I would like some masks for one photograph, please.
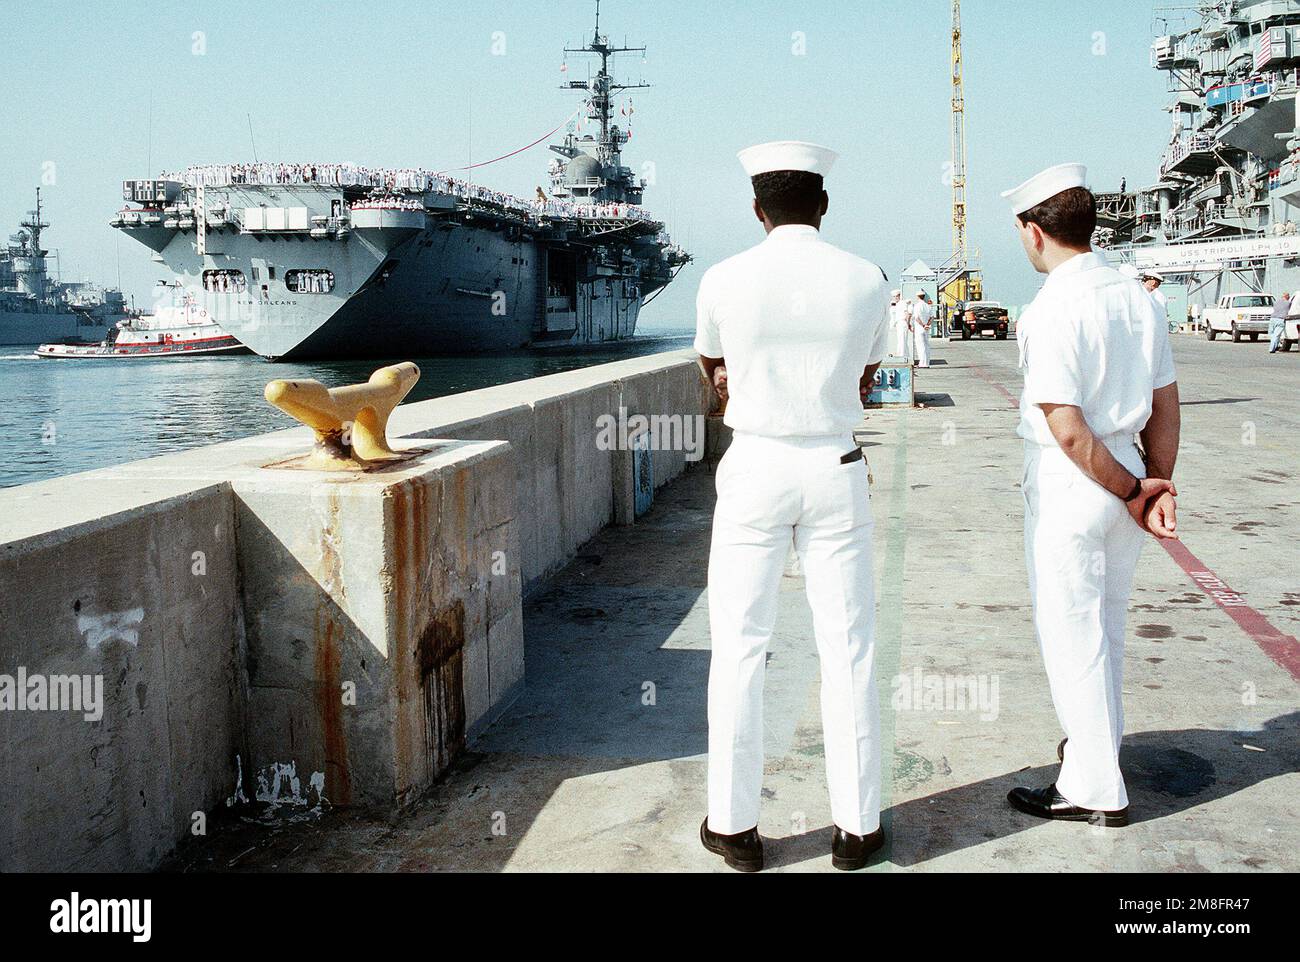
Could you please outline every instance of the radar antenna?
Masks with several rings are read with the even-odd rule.
[[[600,67],[595,77],[588,81],[573,80],[561,85],[561,89],[576,89],[588,91],[588,118],[600,121],[599,156],[602,163],[618,165],[621,145],[627,141],[627,134],[611,123],[612,113],[611,95],[623,90],[647,88],[653,85],[644,82],[630,83],[616,83],[609,72],[610,59],[619,54],[630,53],[646,53],[646,47],[611,46],[608,37],[601,34],[599,29],[600,1],[596,0],[596,13],[595,28],[591,42],[587,46],[578,48],[564,47],[565,54],[594,54],[600,57]]]

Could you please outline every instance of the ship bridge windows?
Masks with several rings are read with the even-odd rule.
[[[244,293],[247,288],[246,278],[242,271],[237,269],[214,269],[203,271],[202,280],[205,291],[217,293]]]
[[[325,269],[297,269],[287,271],[285,275],[285,284],[291,292],[318,294],[329,293],[334,289],[335,279],[332,271]]]

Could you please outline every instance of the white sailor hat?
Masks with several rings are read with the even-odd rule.
[[[891,292],[891,296],[901,296],[901,289],[893,289]]]
[[[1002,192],[1001,196],[1011,203],[1013,213],[1019,215],[1045,201],[1059,193],[1072,188],[1085,186],[1087,174],[1086,166],[1078,163],[1066,163],[1047,168],[1013,189]]]
[[[805,171],[825,177],[838,156],[834,150],[815,144],[799,141],[776,141],[749,147],[739,152],[737,156],[748,177],[775,171]]]
[[[1141,273],[1142,279],[1153,279],[1160,283],[1163,283],[1164,279],[1162,274],[1154,270],[1146,270]]]

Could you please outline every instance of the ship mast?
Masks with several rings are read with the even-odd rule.
[[[39,187],[36,187],[36,205],[35,210],[29,212],[28,219],[21,222],[20,226],[30,231],[30,244],[34,254],[39,257],[46,253],[40,247],[41,231],[50,225],[42,220],[42,207]]]
[[[596,21],[592,40],[585,48],[564,48],[565,54],[597,54],[601,61],[599,70],[591,82],[571,80],[560,89],[578,89],[589,91],[589,108],[588,117],[599,121],[600,127],[598,158],[602,164],[618,166],[620,147],[628,139],[624,132],[611,124],[612,110],[611,95],[623,90],[645,88],[652,85],[642,82],[627,84],[615,83],[609,72],[609,61],[613,56],[623,53],[646,53],[646,47],[622,47],[610,46],[608,37],[600,34],[599,27],[600,1],[596,0]]]

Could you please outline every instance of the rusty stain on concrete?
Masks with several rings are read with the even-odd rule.
[[[463,748],[465,739],[465,713],[463,683],[463,659],[465,639],[465,612],[463,600],[457,599],[453,604],[434,613],[420,639],[416,651],[421,690],[424,698],[427,743],[432,754],[434,773],[442,773]]]
[[[418,542],[422,526],[415,516],[423,513],[423,508],[416,503],[422,500],[416,484],[408,482],[393,490],[390,505],[392,517],[394,572],[391,589],[391,606],[394,628],[394,642],[402,652],[412,634],[411,626],[416,619],[412,607],[419,594],[419,583],[412,583],[418,576],[415,546]],[[413,769],[411,706],[414,684],[413,674],[408,659],[389,653],[396,707],[394,718],[394,759],[397,802],[402,805],[410,788],[421,780],[421,772]]]
[[[342,705],[340,640],[344,632],[327,613],[318,611],[315,638],[314,672],[316,705],[322,733],[327,797],[336,804],[346,805],[351,803],[351,776],[348,757],[348,744],[343,718]]]
[[[464,747],[466,723],[463,684],[463,656],[466,614],[463,600],[439,608],[446,578],[455,574],[436,552],[440,487],[414,482],[394,490],[391,504],[394,537],[391,603],[397,647],[390,654],[397,704],[394,745],[398,806],[412,800],[412,790],[423,787],[444,772]],[[467,472],[459,471],[452,478],[450,525],[463,527],[469,480]],[[464,563],[468,564],[468,551],[464,551]]]
[[[314,679],[315,699],[322,740],[327,797],[337,804],[346,805],[351,803],[351,776],[348,755],[348,745],[342,710],[342,655],[340,646],[346,633],[333,617],[334,593],[340,600],[345,596],[341,560],[338,552],[339,526],[339,504],[336,493],[331,492],[320,535],[320,582],[325,588],[317,606],[314,635]]]

